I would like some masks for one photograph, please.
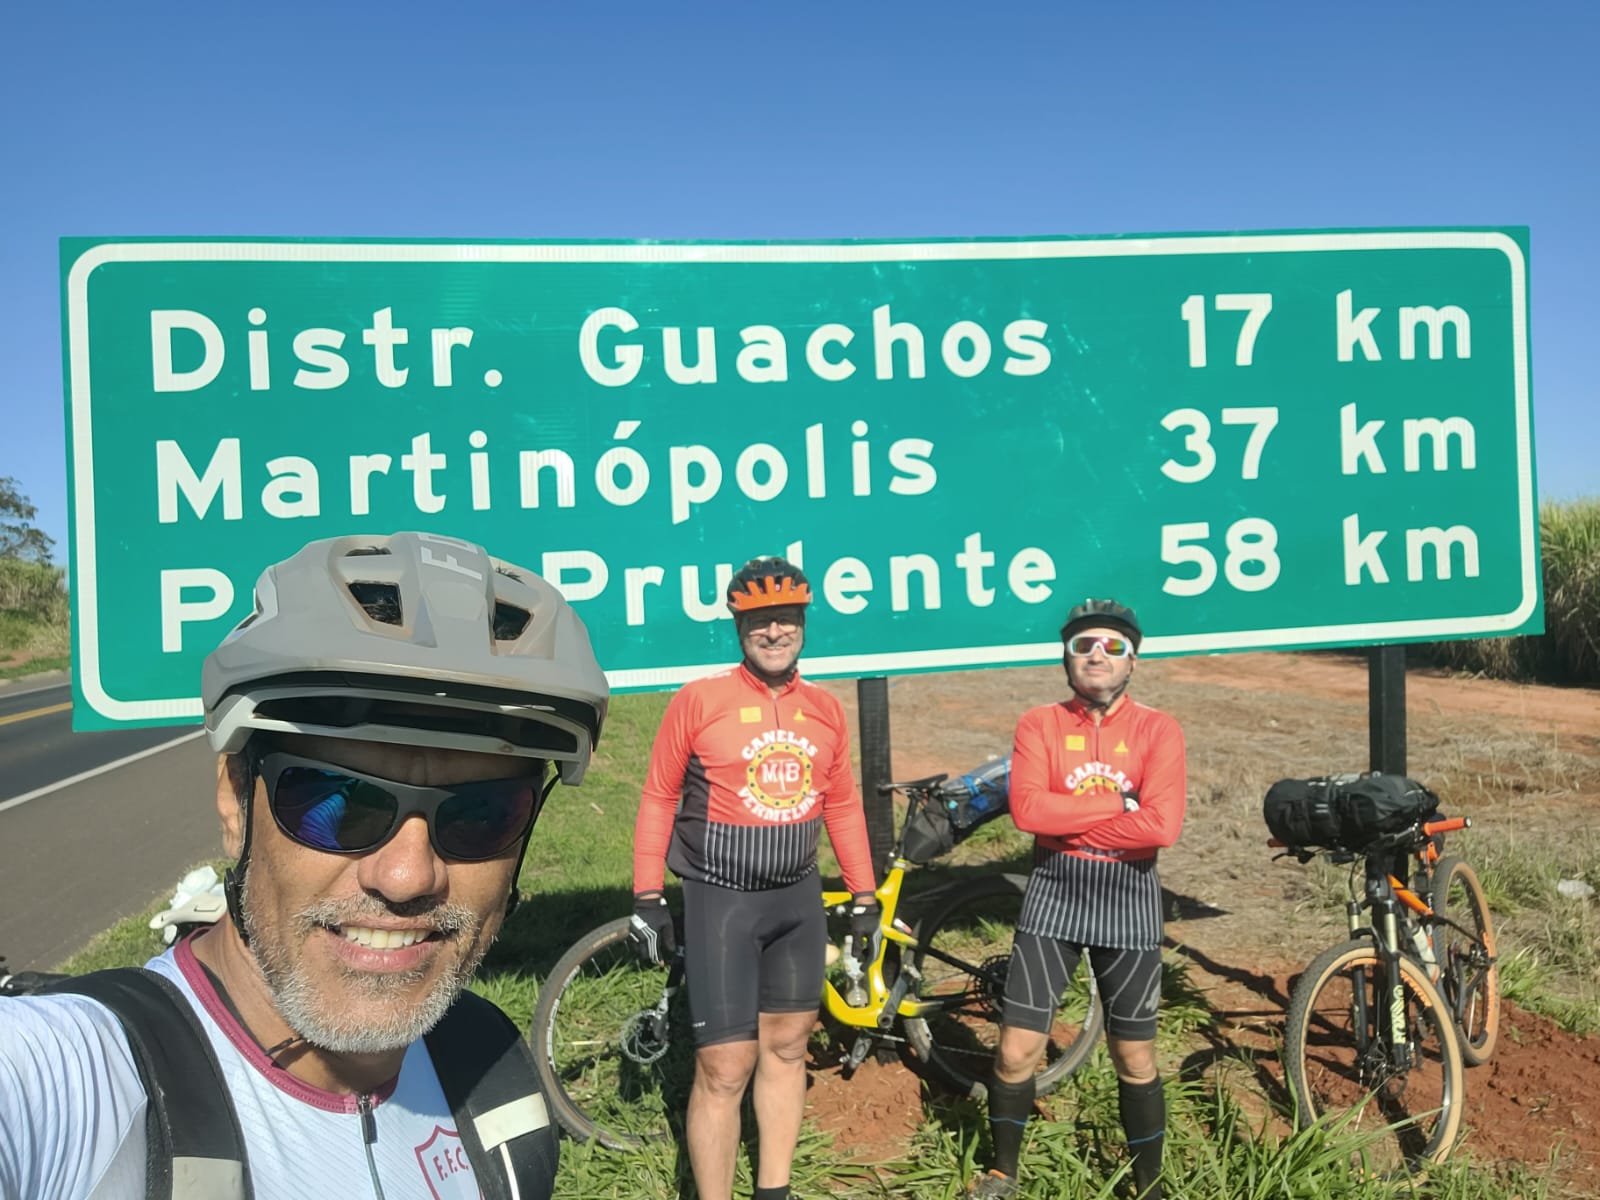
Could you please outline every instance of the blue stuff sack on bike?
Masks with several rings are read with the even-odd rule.
[[[907,860],[919,865],[928,863],[948,852],[982,825],[1008,812],[1010,755],[996,759],[969,773],[941,784],[934,796],[909,816],[902,851]]]
[[[1267,792],[1263,805],[1263,817],[1275,839],[1295,848],[1321,848],[1339,851],[1358,851],[1387,834],[1397,832],[1438,812],[1439,798],[1425,786],[1408,777],[1374,772],[1277,781]]]
[[[1008,812],[1010,755],[996,759],[976,770],[941,785],[940,792],[952,825],[958,832],[957,841],[985,823]]]

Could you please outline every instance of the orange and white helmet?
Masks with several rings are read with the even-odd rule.
[[[809,583],[801,569],[782,557],[767,556],[751,559],[732,576],[727,592],[727,607],[736,615],[762,609],[786,606],[807,606],[813,599]]]

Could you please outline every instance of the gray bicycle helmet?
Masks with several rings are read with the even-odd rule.
[[[1061,631],[1063,645],[1076,633],[1086,628],[1109,628],[1121,630],[1128,636],[1136,653],[1142,639],[1142,632],[1134,611],[1111,599],[1088,599],[1070,609]]]
[[[261,573],[255,588],[255,608],[205,660],[201,695],[210,743],[217,752],[238,752],[256,732],[286,732],[469,750],[552,760],[568,785],[581,781],[606,715],[609,691],[582,621],[554,587],[533,573],[493,558],[478,545],[428,533],[404,532],[386,536],[349,536],[318,540]]]

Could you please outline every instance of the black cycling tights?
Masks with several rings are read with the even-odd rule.
[[[759,1013],[799,1012],[817,1009],[821,999],[827,934],[819,875],[815,872],[797,883],[774,889],[746,892],[686,879],[683,884],[685,964],[694,1042],[698,1046],[757,1038]]]

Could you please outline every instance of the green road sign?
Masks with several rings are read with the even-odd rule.
[[[720,597],[730,568],[757,554],[788,553],[815,581],[807,673],[845,675],[1055,661],[1063,612],[1085,596],[1113,595],[1139,609],[1151,654],[1498,635],[1542,629],[1527,328],[1526,229],[829,244],[697,244],[68,240],[62,246],[78,727],[195,719],[201,658],[247,610],[260,567],[318,536],[415,528],[467,538],[556,582],[576,605],[617,688],[668,687],[736,655]]]

